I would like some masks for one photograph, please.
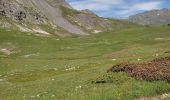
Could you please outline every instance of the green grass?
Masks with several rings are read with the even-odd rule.
[[[140,81],[130,77],[125,73],[115,73],[111,74],[112,79],[111,80],[112,82],[104,84],[93,84],[92,81],[100,77],[106,78],[107,75],[106,70],[112,66],[118,63],[125,62],[137,62],[138,58],[142,59],[141,62],[149,60],[156,58],[156,54],[159,54],[160,57],[170,55],[169,50],[170,52],[170,27],[163,26],[165,27],[138,27],[126,29],[114,32],[104,33],[83,37],[76,37],[59,38],[54,36],[46,37],[37,36],[33,34],[27,33],[22,33],[15,31],[7,31],[0,28],[0,49],[5,48],[10,48],[13,53],[9,56],[4,54],[0,51],[0,79],[3,79],[0,82],[0,99],[5,100],[48,100],[117,100],[131,100],[143,96],[153,96],[167,92],[170,92],[170,84],[164,81],[149,82],[145,81]],[[111,60],[116,58],[116,61]]]

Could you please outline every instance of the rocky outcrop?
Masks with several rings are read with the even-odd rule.
[[[51,24],[57,26],[55,27],[60,27],[69,32],[70,33],[80,35],[85,35],[88,33],[83,32],[81,29],[74,25],[73,25],[68,21],[62,17],[62,13],[60,9],[60,6],[68,7],[70,10],[71,8],[72,7],[63,0],[15,0],[1,0],[0,3],[0,15],[6,17],[10,18],[17,21],[24,21],[36,24]]]
[[[110,19],[102,18],[98,16],[91,11],[89,10],[85,10],[79,11],[74,9],[64,0],[0,0],[0,18],[1,16],[0,23],[0,27],[11,29],[13,26],[12,30],[16,28],[25,32],[34,32],[35,27],[39,30],[47,31],[47,33],[53,32],[50,34],[53,34],[63,36],[62,34],[73,35],[88,35],[91,33],[99,33],[101,32],[113,30],[113,29],[121,27],[128,26],[129,25],[126,25],[120,21]],[[41,26],[46,26],[44,30]],[[49,28],[50,31],[45,30]]]
[[[153,26],[158,25],[170,25],[170,9],[163,8],[165,9],[157,10],[153,10],[142,13],[132,16],[129,17],[129,21],[134,22],[132,23],[137,23],[143,25],[155,25]]]
[[[38,24],[45,23],[48,21],[46,19],[45,16],[40,15],[37,11],[29,7],[24,6],[18,2],[18,0],[17,1],[13,0],[0,0],[0,16],[3,17],[9,18],[15,21],[25,21]]]
[[[62,6],[63,4],[64,1],[64,0],[59,0],[59,1],[57,0],[53,1],[55,0],[46,0],[48,1],[44,0],[21,0],[24,1],[23,4],[28,4],[25,6],[30,6],[36,9],[41,12],[41,14],[45,15],[45,16],[50,22],[51,23],[64,29],[73,34],[81,35],[85,35],[88,33],[83,32],[81,29],[76,26],[71,24],[69,21],[62,17],[62,11],[60,10],[60,6]],[[58,1],[59,2],[61,1],[63,1],[63,2],[61,2],[61,5],[60,2],[57,6]],[[65,7],[67,5],[65,4],[64,4]],[[55,4],[56,2],[56,6]]]
[[[113,25],[112,21],[104,18],[102,18],[98,16],[91,11],[86,9],[86,10],[77,11],[73,9],[69,10],[67,10],[69,9],[65,7],[61,7],[62,13],[63,13],[63,17],[64,17],[68,20],[74,24],[83,28],[84,30],[89,31],[95,33],[94,31],[97,30],[101,32],[106,31],[110,30],[108,29],[113,29]]]

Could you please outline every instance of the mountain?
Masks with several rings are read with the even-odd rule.
[[[136,15],[130,16],[129,19],[130,22],[137,23],[143,25],[155,25],[153,26],[157,25],[155,26],[160,25],[169,25],[170,23],[170,9],[168,9],[164,8],[164,9],[157,10],[153,10],[142,13],[140,13]]]
[[[49,35],[50,34],[62,36],[82,35],[86,35],[103,32],[109,31],[114,29],[128,27],[129,23],[124,21],[116,20],[112,19],[102,18],[98,16],[89,10],[85,10],[79,11],[74,9],[64,0],[0,0],[0,28],[4,28],[10,30],[19,30],[24,32],[41,33],[45,35]]]
[[[61,28],[69,32],[69,33],[83,35],[87,34],[77,27],[78,26],[73,25],[64,18],[62,16],[62,11],[60,10],[60,6],[66,7],[70,9],[72,9],[70,5],[63,0],[1,0],[0,3],[0,15],[11,19],[14,21],[19,21],[23,23],[28,22],[26,23],[37,24],[46,24],[50,26],[50,25],[52,26]],[[22,30],[24,30],[23,26],[20,26],[16,25]],[[29,29],[25,28],[25,30],[27,30],[31,31],[33,29]]]

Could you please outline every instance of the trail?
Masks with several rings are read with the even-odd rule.
[[[142,97],[135,100],[170,100],[170,93],[167,93],[153,97]]]

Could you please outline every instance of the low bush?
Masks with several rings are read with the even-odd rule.
[[[140,63],[132,64],[122,64],[116,65],[106,71],[109,73],[110,72],[126,72],[132,77],[134,77],[141,80],[154,81],[161,80],[165,80],[169,82],[170,82],[170,57],[165,57],[163,58],[155,59],[149,62]]]

